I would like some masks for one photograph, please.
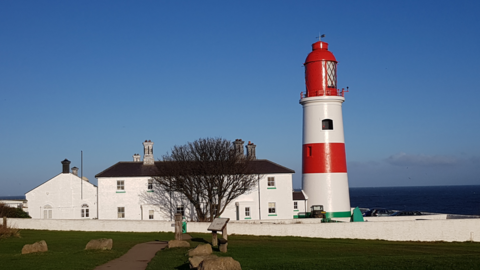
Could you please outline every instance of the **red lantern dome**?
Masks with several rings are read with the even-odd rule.
[[[306,92],[305,97],[324,96],[337,96],[339,92],[337,89],[337,62],[332,52],[328,51],[328,43],[320,41],[312,44],[312,52],[308,55],[304,64],[305,68]]]

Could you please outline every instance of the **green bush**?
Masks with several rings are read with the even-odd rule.
[[[27,213],[22,210],[24,209],[10,207],[2,203],[0,203],[0,217],[7,216],[5,217],[12,218],[31,218]]]

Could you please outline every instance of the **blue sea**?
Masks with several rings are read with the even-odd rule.
[[[480,215],[480,185],[473,185],[469,186],[436,186],[414,187],[388,187],[350,188],[350,199],[352,207],[369,208],[385,208],[395,210],[420,211],[425,212],[454,214],[473,215]]]

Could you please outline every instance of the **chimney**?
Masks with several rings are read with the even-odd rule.
[[[255,151],[256,145],[252,143],[251,144],[250,140],[246,146],[247,158],[253,160],[257,159],[256,158],[256,154]]]
[[[138,154],[134,154],[133,157],[133,161],[136,162],[140,162],[140,155]]]
[[[154,143],[149,140],[145,140],[144,144],[143,142],[144,148],[144,155],[143,164],[146,165],[154,165],[153,146]]]
[[[73,174],[77,176],[78,176],[78,170],[80,170],[76,167],[74,167],[71,169],[72,173]]]
[[[71,162],[69,160],[65,159],[65,160],[61,162],[63,166],[63,169],[62,173],[70,173],[70,169],[69,166]]]
[[[234,142],[234,144],[235,154],[239,156],[243,156],[244,155],[243,151],[243,147],[244,141],[243,141],[240,139],[236,139]]]

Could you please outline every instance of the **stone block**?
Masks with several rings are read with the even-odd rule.
[[[185,247],[190,247],[190,243],[186,241],[180,240],[172,240],[168,241],[168,248]]]
[[[201,270],[241,270],[241,266],[239,262],[235,260],[231,257],[217,257],[219,258],[204,260],[197,269]]]
[[[89,241],[86,246],[85,250],[92,250],[90,249],[97,250],[111,250],[113,246],[113,240],[111,239],[102,238],[100,239],[94,239]]]
[[[45,241],[43,240],[40,241],[33,244],[26,244],[22,249],[22,254],[34,253],[39,252],[44,252],[48,251],[48,247]]]
[[[223,253],[226,253],[228,250],[227,245],[228,247],[228,243],[223,243],[225,244],[220,244],[219,247],[219,251]]]
[[[198,256],[190,257],[189,259],[190,265],[190,269],[194,269],[198,268],[201,263],[205,260],[214,259],[219,258],[215,255],[207,255],[205,256]]]
[[[198,245],[195,249],[190,250],[188,254],[189,257],[198,256],[200,256],[212,254],[212,248],[210,244],[200,244],[202,245]]]

